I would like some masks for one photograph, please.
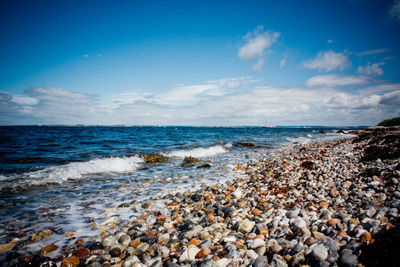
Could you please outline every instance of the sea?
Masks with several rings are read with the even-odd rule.
[[[202,189],[202,185],[223,183],[246,175],[238,166],[243,166],[251,160],[267,156],[273,152],[293,145],[327,141],[352,137],[348,132],[354,128],[332,127],[279,127],[273,128],[251,127],[231,127],[123,126],[1,126],[0,134],[0,244],[12,241],[21,244],[21,249],[36,251],[46,242],[63,246],[67,235],[72,239],[97,235],[103,230],[101,226],[108,221],[116,218],[127,219],[140,213],[143,201],[190,190]],[[28,242],[32,233],[37,233],[44,229],[50,229],[54,235],[39,242]],[[159,155],[166,161],[149,163],[144,160],[145,155]],[[183,166],[184,158],[190,156],[199,160],[190,166]]]

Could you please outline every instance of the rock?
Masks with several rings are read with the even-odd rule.
[[[236,146],[241,147],[254,147],[256,146],[252,143],[248,142],[236,142]]]
[[[55,245],[48,245],[44,247],[40,250],[39,254],[42,255],[42,256],[52,252],[58,249],[59,247]]]
[[[90,254],[90,253],[89,249],[83,247],[78,249],[73,252],[73,256],[75,256],[80,260],[84,258]]]
[[[17,243],[11,242],[10,243],[2,244],[0,246],[0,254],[6,253],[7,252],[11,250],[16,244]]]
[[[311,170],[314,169],[315,165],[312,161],[306,161],[302,162],[300,166],[303,168]]]
[[[260,256],[253,250],[251,249],[246,251],[246,256],[252,260],[254,260]]]
[[[240,189],[236,189],[233,193],[232,191],[232,195],[237,199],[241,199],[242,197],[242,191]]]
[[[168,258],[170,253],[170,249],[169,251],[168,247],[164,246],[159,246],[158,249],[158,254],[159,254],[161,258]]]
[[[113,245],[117,244],[118,241],[116,237],[115,236],[110,234],[110,235],[105,236],[102,242],[102,246],[105,247],[109,247]]]
[[[315,260],[319,261],[323,261],[327,259],[328,255],[328,249],[324,246],[319,244],[319,245],[314,246],[312,249],[312,255]]]
[[[331,187],[330,194],[330,195],[332,198],[336,198],[340,193],[334,186],[332,189]]]
[[[246,220],[243,220],[239,226],[238,231],[244,233],[250,233],[254,227],[256,223],[253,221],[249,221],[248,219],[244,219]]]
[[[259,238],[255,238],[257,239],[254,239],[250,247],[252,248],[250,249],[256,249],[260,247],[264,246],[267,244],[264,242],[265,241]]]
[[[216,266],[219,267],[226,267],[230,262],[230,260],[226,258],[223,258],[221,259],[216,262]]]
[[[237,239],[236,238],[235,236],[228,236],[226,237],[222,240],[226,243],[235,243]]]
[[[282,247],[278,242],[278,241],[274,239],[270,239],[267,243],[267,247],[275,253],[279,253],[283,248]]]
[[[161,155],[157,154],[146,154],[142,156],[142,157],[146,163],[158,163],[163,162],[167,160],[167,158]]]
[[[294,218],[298,216],[300,211],[300,209],[296,207],[288,211],[287,216],[289,218]]]
[[[130,256],[124,260],[123,267],[130,267],[134,266],[135,263],[140,263],[140,261],[138,257],[136,256]]]
[[[292,256],[292,257],[290,261],[290,266],[298,266],[305,262],[305,258],[303,253],[301,252],[299,252]]]
[[[130,244],[131,240],[130,236],[126,234],[122,234],[124,235],[121,235],[118,241],[121,244],[125,246],[128,246]]]
[[[109,251],[111,252],[109,252],[112,257],[119,257],[121,254],[121,249],[118,247],[114,247]]]
[[[210,168],[211,166],[211,164],[207,163],[197,166],[197,168]]]
[[[45,230],[39,232],[38,234],[32,233],[29,239],[32,241],[36,241],[41,240],[45,238],[53,235],[53,232],[50,230],[49,229],[45,229]]]
[[[200,251],[196,254],[196,258],[201,258],[206,257],[211,254],[211,250],[209,248],[205,247],[201,248]]]
[[[265,256],[260,256],[254,261],[253,266],[254,267],[266,267],[270,266],[268,260],[269,259]]]
[[[339,221],[341,220],[334,218],[332,218],[327,221],[327,225],[332,226],[336,225],[341,222]]]
[[[288,265],[281,256],[278,255],[280,254],[275,254],[273,257],[273,258],[270,265],[272,267],[288,267]]]
[[[77,257],[73,256],[69,257],[68,257],[63,260],[61,264],[61,267],[77,267],[79,265],[80,261]]]
[[[344,249],[340,258],[340,263],[345,267],[357,267],[358,265],[358,259],[356,255],[354,255],[350,249]]]
[[[371,217],[375,215],[376,211],[377,210],[373,207],[372,207],[366,211],[366,215],[369,217]]]
[[[295,231],[304,229],[308,226],[307,225],[303,218],[299,217],[297,217],[293,222],[294,229]]]
[[[194,261],[198,252],[200,251],[200,249],[194,246],[189,246],[181,255],[179,259],[179,262],[184,263],[182,262]]]
[[[189,156],[187,157],[185,157],[183,161],[182,166],[185,167],[192,165],[195,163],[201,161],[193,157]]]

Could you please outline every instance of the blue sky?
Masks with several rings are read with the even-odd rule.
[[[400,116],[400,0],[369,0],[294,1],[0,1],[0,124],[63,124],[190,125],[261,125],[266,123],[281,125],[373,125],[383,119]]]

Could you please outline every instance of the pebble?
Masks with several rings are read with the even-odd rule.
[[[254,261],[253,266],[254,267],[265,267],[269,266],[268,258],[265,256],[260,256]]]
[[[198,252],[200,251],[200,249],[194,246],[189,246],[181,255],[179,258],[179,262],[184,263],[182,262],[194,261]]]
[[[312,250],[312,254],[315,260],[319,261],[323,261],[327,259],[328,255],[328,250],[325,246],[321,245],[316,245]]]

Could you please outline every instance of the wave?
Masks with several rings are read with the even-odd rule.
[[[229,143],[227,144],[220,144],[214,145],[207,147],[201,147],[190,149],[176,150],[164,153],[162,154],[165,156],[175,158],[184,158],[189,156],[197,158],[202,158],[211,157],[219,154],[226,153],[232,146],[233,145]]]
[[[355,135],[350,134],[347,132],[341,133],[333,132],[329,132],[331,133],[311,135],[307,133],[306,136],[292,137],[286,137],[286,140],[290,143],[306,144],[313,143],[315,142],[320,143],[328,141],[332,141],[351,138],[357,136]]]
[[[128,173],[137,170],[144,161],[143,159],[137,156],[133,156],[131,157],[126,157],[122,158],[118,157],[102,158],[95,159],[84,162],[74,162],[64,165],[47,167],[41,170],[25,173],[20,175],[6,176],[1,176],[0,179],[3,182],[0,187],[0,188],[11,187],[15,187],[22,184],[41,185],[51,183],[59,183],[59,184],[71,179],[79,179],[87,175],[106,173]],[[8,181],[10,183],[3,183]]]

